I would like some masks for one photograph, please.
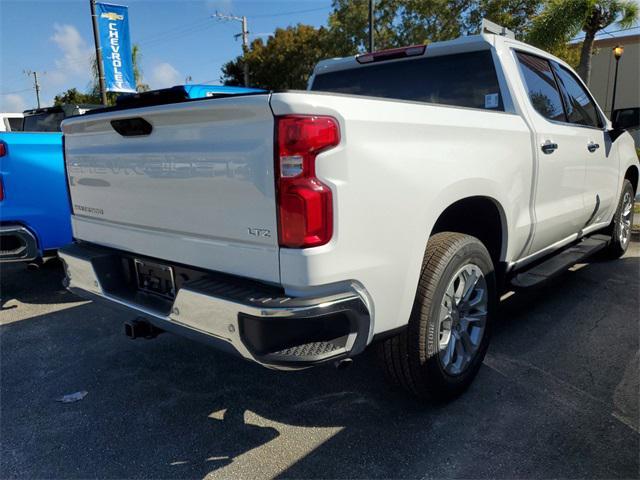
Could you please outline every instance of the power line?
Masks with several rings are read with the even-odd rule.
[[[249,75],[248,64],[246,59],[249,48],[249,36],[248,25],[246,16],[239,17],[239,16],[221,14],[217,12],[212,17],[219,20],[236,21],[241,22],[242,28],[241,33],[235,35],[235,38],[242,37],[243,49],[243,64],[244,86],[249,87]]]
[[[597,33],[597,35],[604,33],[610,35],[615,38],[618,38],[612,35],[614,33],[631,30],[639,28],[638,26],[634,26],[632,27],[623,28],[611,31],[606,31],[606,29],[604,29]],[[585,34],[583,34],[579,37],[576,37],[572,40],[581,40],[585,38]]]
[[[200,25],[199,27],[187,29],[183,31],[177,33],[171,36],[166,36],[143,42],[134,42],[137,44],[146,48],[160,44],[169,41],[184,37],[189,36],[195,33],[201,32],[210,28],[211,27],[210,23],[205,25]]]
[[[169,40],[180,36],[185,33],[189,33],[195,30],[198,31],[204,26],[209,27],[209,22],[208,18],[200,19],[200,20],[172,28],[165,31],[152,34],[136,41],[135,43],[139,45],[145,45],[158,43],[162,41]]]
[[[333,7],[330,5],[327,6],[323,7],[304,10],[293,11],[277,13],[273,14],[251,15],[251,18],[267,18],[283,16],[306,13],[330,9]]]
[[[28,88],[19,90],[8,92],[0,92],[0,95],[8,95],[20,93],[32,90],[32,88],[30,87]]]
[[[34,86],[36,94],[37,104],[37,108],[41,108],[40,97],[40,85],[38,81],[37,73],[38,72],[29,70],[25,70],[24,73],[28,76],[29,76],[33,75],[34,81]]]
[[[208,18],[186,23],[182,25],[175,26],[160,32],[149,35],[140,39],[134,43],[145,48],[154,47],[159,44],[188,36],[207,30],[210,26]],[[250,18],[269,18],[300,14],[326,10],[331,9],[331,5],[322,7],[269,14],[254,15]],[[50,70],[52,72],[58,71],[63,72],[70,66],[74,66],[94,61],[94,54],[70,60],[62,60],[57,68]],[[26,91],[31,89],[15,91],[17,93]],[[1,95],[11,94],[15,92],[8,92]],[[261,34],[254,34],[258,36]]]

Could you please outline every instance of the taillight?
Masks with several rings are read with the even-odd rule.
[[[282,247],[295,248],[306,248],[326,244],[331,238],[333,229],[332,190],[315,176],[315,157],[321,152],[338,145],[340,138],[338,122],[334,118],[327,116],[288,115],[276,117],[276,153],[275,166],[277,178],[277,189],[279,242]]]
[[[7,150],[6,145],[4,142],[0,141],[0,157],[4,157],[7,153]],[[3,180],[1,174],[0,176],[0,201],[4,200],[4,195]]]
[[[357,62],[362,64],[408,57],[423,55],[426,49],[426,45],[412,45],[412,46],[376,51],[376,52],[357,55],[356,58]]]

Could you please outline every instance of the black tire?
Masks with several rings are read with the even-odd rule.
[[[479,240],[472,236],[451,232],[443,232],[432,236],[428,242],[415,299],[408,326],[403,332],[380,342],[377,348],[387,379],[392,383],[402,387],[419,398],[437,400],[449,400],[463,393],[472,382],[480,367],[487,350],[491,334],[492,319],[496,301],[496,286],[493,262],[487,250]],[[477,349],[465,370],[455,375],[448,374],[439,357],[440,325],[439,319],[441,306],[447,288],[461,268],[470,264],[477,266],[484,276],[486,283],[487,313],[483,335],[479,341]]]
[[[631,226],[633,225],[634,207],[634,192],[633,187],[630,181],[626,179],[624,180],[618,205],[611,224],[609,228],[609,233],[612,237],[611,241],[605,250],[605,255],[610,258],[614,259],[623,256],[626,252],[630,243],[631,231]],[[631,202],[631,208],[627,236],[623,235],[624,223],[624,218],[625,201],[628,197]]]

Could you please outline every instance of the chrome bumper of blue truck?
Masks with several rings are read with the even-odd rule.
[[[2,225],[0,228],[0,262],[18,262],[35,260],[38,256],[38,247],[36,238],[29,230],[21,225]]]
[[[69,290],[83,297],[105,302],[110,305],[123,308],[135,315],[144,317],[155,326],[161,329],[205,340],[209,340],[227,350],[229,346],[244,358],[275,368],[292,369],[343,359],[361,352],[366,347],[370,328],[370,315],[364,301],[355,290],[350,289],[322,297],[306,298],[288,297],[275,287],[211,272],[199,272],[196,278],[177,286],[174,298],[165,298],[138,290],[131,277],[131,268],[126,266],[138,259],[131,254],[85,244],[73,244],[59,250],[59,254],[65,265],[67,276],[66,283]]]

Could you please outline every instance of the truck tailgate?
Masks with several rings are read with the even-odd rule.
[[[99,113],[70,119],[64,122],[65,156],[73,213],[72,222],[75,238],[168,261],[275,282],[279,281],[278,247],[273,158],[274,119],[269,104],[269,94],[199,100],[198,101]],[[142,119],[152,126],[150,134],[137,134],[128,128],[130,119]],[[119,134],[114,127],[120,120],[125,120]]]

